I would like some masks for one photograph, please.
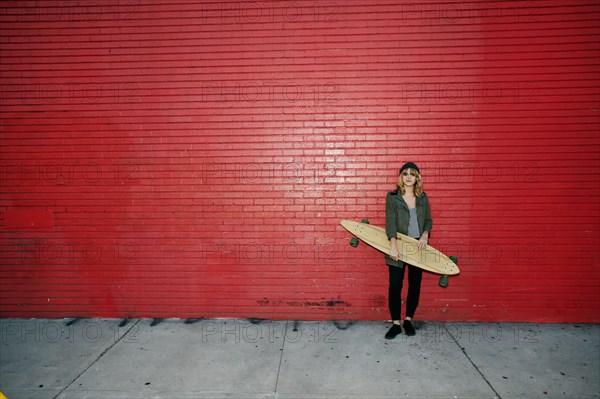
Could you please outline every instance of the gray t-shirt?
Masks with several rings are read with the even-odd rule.
[[[410,216],[408,230],[408,236],[414,238],[419,238],[420,236],[418,221],[417,213],[417,209],[415,208],[409,208],[409,212]]]

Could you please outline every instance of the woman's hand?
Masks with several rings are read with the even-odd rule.
[[[392,237],[390,240],[390,256],[392,260],[397,261],[399,260],[399,253],[397,245],[397,241],[396,238]]]
[[[398,261],[399,259],[399,252],[397,246],[393,246],[390,250],[390,256],[392,260]]]
[[[417,248],[418,250],[422,250],[426,248],[427,247],[428,239],[428,233],[426,230],[421,236],[419,240]]]

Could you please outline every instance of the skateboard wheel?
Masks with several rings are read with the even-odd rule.
[[[458,262],[458,258],[454,256],[449,256],[450,260],[452,260],[453,263],[457,264]]]
[[[359,239],[357,237],[353,237],[350,241],[350,246],[355,247],[357,247],[359,243]]]
[[[440,277],[439,281],[439,285],[444,288],[446,288],[447,287],[449,282],[448,277],[447,275],[444,275]]]
[[[361,223],[368,224],[369,224],[369,223],[368,219],[362,219]]]

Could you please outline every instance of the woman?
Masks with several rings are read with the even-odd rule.
[[[401,167],[396,191],[389,192],[386,198],[386,230],[387,236],[390,241],[390,256],[386,256],[386,263],[389,267],[389,279],[388,302],[393,325],[385,335],[385,339],[394,339],[402,330],[400,321],[401,311],[401,293],[405,271],[408,267],[408,293],[406,303],[406,315],[403,325],[405,333],[410,336],[416,335],[412,324],[412,320],[419,303],[422,269],[410,265],[400,261],[396,238],[397,232],[418,239],[418,251],[426,248],[432,225],[430,209],[427,195],[422,190],[422,180],[417,165],[409,161]]]

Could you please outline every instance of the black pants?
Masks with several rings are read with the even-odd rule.
[[[392,320],[400,320],[401,314],[401,295],[405,271],[408,267],[408,293],[406,303],[406,317],[412,318],[414,315],[419,303],[421,283],[423,270],[405,263],[404,267],[389,266],[389,281],[388,300],[389,308]]]

